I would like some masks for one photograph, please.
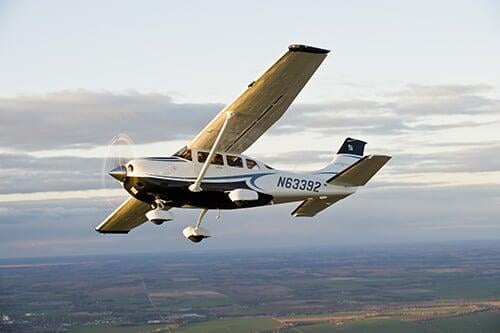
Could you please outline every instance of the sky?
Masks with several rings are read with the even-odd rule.
[[[250,1],[70,1],[0,1],[0,257],[20,257],[211,249],[373,244],[487,239],[500,240],[500,3],[493,1]],[[107,179],[104,189],[102,166],[108,143],[117,133],[127,133],[134,141],[135,156],[168,156],[190,141],[207,122],[294,43],[301,43],[333,50],[284,116],[245,153],[278,168],[295,171],[318,169],[328,163],[347,135],[367,141],[366,153],[393,155],[391,162],[362,190],[311,219],[297,219],[289,216],[296,204],[223,212],[219,222],[211,211],[204,224],[215,236],[199,244],[191,244],[180,234],[184,227],[194,222],[199,211],[174,209],[175,220],[161,227],[146,224],[126,235],[100,235],[93,230],[123,198],[124,192]]]

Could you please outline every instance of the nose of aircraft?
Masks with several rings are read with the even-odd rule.
[[[123,182],[125,179],[127,175],[127,171],[125,167],[123,166],[118,166],[110,171],[109,174],[111,176],[121,182]]]

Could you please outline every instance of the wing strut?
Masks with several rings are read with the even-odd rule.
[[[212,160],[218,145],[225,131],[230,119],[234,116],[234,112],[228,112],[226,116],[225,120],[219,132],[213,145],[205,162],[202,167],[198,176],[195,182],[189,186],[189,190],[193,192],[200,192],[202,189],[200,185],[204,176],[207,171],[210,164]]]

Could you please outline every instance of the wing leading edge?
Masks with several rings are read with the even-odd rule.
[[[248,88],[239,95],[232,103],[228,105],[190,142],[187,147],[197,149],[210,150],[226,118],[226,112],[234,112],[235,116],[228,125],[217,150],[222,152],[241,153],[247,149],[268,129],[282,116],[328,54],[328,50],[302,45],[291,45],[283,56],[256,80],[249,84]]]

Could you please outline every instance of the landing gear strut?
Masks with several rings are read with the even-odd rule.
[[[203,218],[206,214],[208,211],[208,209],[204,208],[201,211],[197,221],[197,224],[194,226],[190,226],[184,229],[183,232],[184,236],[191,241],[195,243],[197,243],[206,238],[210,237],[209,231],[205,229],[200,227]]]

